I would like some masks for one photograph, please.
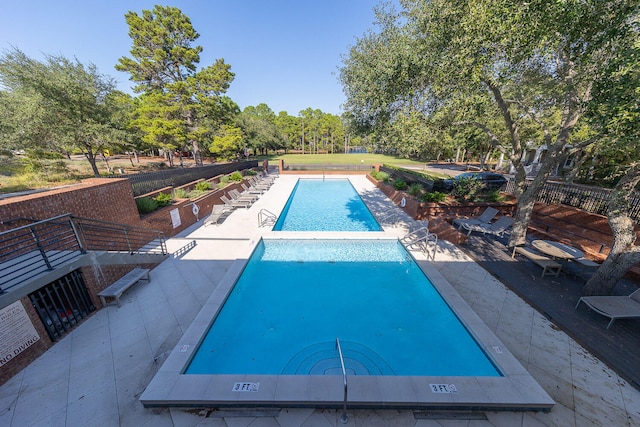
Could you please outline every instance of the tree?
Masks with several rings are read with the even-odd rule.
[[[111,115],[116,107],[110,100],[109,95],[114,91],[115,85],[113,79],[99,73],[94,64],[84,65],[77,60],[71,60],[62,56],[47,55],[44,62],[33,60],[19,50],[15,49],[5,53],[0,59],[0,82],[8,89],[21,114],[26,114],[21,119],[26,125],[27,133],[13,133],[14,140],[19,141],[27,146],[36,146],[42,149],[51,149],[67,154],[71,149],[81,151],[90,163],[95,176],[100,176],[95,157],[105,149],[117,146],[122,135],[118,127],[113,124]]]
[[[301,131],[300,122],[298,117],[291,116],[285,111],[280,111],[274,121],[274,123],[278,129],[279,133],[283,136],[284,140],[283,148],[286,150],[290,148],[293,145]]]
[[[406,104],[428,116],[444,108],[455,112],[459,119],[449,126],[469,125],[481,129],[495,147],[508,155],[517,172],[515,190],[518,206],[509,246],[523,243],[536,196],[559,162],[568,155],[581,150],[595,141],[595,135],[574,133],[583,122],[585,106],[589,104],[594,81],[605,77],[608,63],[620,40],[610,29],[630,26],[637,11],[637,2],[602,2],[598,1],[566,2],[524,2],[500,0],[472,1],[429,0],[417,1],[402,0],[402,19],[392,10],[379,10],[377,17],[382,31],[378,34],[370,33],[358,42],[351,50],[341,74],[348,98],[347,107],[361,125],[373,126],[392,119]],[[523,139],[523,129],[534,129],[529,136],[548,150],[536,177],[528,184],[521,160],[527,140]],[[487,115],[476,106],[489,104],[501,120],[501,131],[486,121]]]
[[[272,110],[266,104],[262,103],[255,106],[249,106],[244,109],[237,119],[237,123],[242,129],[245,136],[245,142],[246,146],[253,148],[255,152],[266,154],[267,150],[276,150],[284,146],[284,137],[275,123],[276,117]]]
[[[141,16],[134,12],[129,12],[125,15],[133,45],[131,51],[132,58],[122,57],[116,66],[117,70],[129,72],[133,81],[139,83],[134,89],[137,93],[156,94],[152,99],[159,101],[158,111],[163,111],[167,107],[176,107],[169,119],[161,114],[152,122],[162,128],[158,133],[173,132],[172,139],[176,141],[186,141],[192,145],[196,165],[202,165],[199,136],[213,130],[200,128],[208,122],[203,119],[213,114],[229,114],[227,101],[223,96],[235,76],[223,59],[217,59],[214,64],[197,71],[202,46],[191,46],[199,37],[192,25],[190,19],[177,8],[156,5],[153,10],[143,10]],[[163,120],[178,120],[182,122],[181,126],[162,126]]]
[[[219,130],[218,134],[213,139],[213,141],[209,149],[214,156],[223,158],[227,160],[233,160],[242,149],[243,133],[241,129],[232,125],[222,125]]]
[[[172,167],[174,165],[173,154],[176,150],[182,151],[183,147],[187,144],[187,135],[184,122],[180,119],[179,106],[173,104],[168,101],[166,95],[159,93],[144,94],[136,99],[136,105],[135,109],[132,113],[132,119],[130,126],[139,130],[143,133],[142,140],[151,146],[160,148],[169,153],[169,162]]]
[[[638,24],[636,20],[634,26],[622,26],[612,29],[620,41],[616,50],[612,51],[607,71],[594,83],[593,100],[587,111],[591,124],[603,133],[607,152],[618,162],[609,169],[614,179],[619,179],[611,194],[608,210],[608,221],[613,232],[613,243],[608,256],[596,272],[587,282],[581,292],[586,295],[605,295],[610,294],[615,285],[627,272],[629,268],[640,263],[640,246],[636,245],[635,223],[629,216],[629,197],[640,181],[640,110],[638,99],[640,95],[640,42]]]

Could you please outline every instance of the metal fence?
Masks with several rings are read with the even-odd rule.
[[[291,164],[287,163],[285,167],[290,171],[316,171],[320,172],[325,171],[371,171],[371,165],[367,164],[329,164],[331,163],[323,164]]]
[[[177,187],[199,179],[208,179],[216,176],[252,168],[258,165],[258,161],[241,161],[231,163],[210,165],[190,168],[162,170],[153,172],[142,173],[130,175],[115,175],[108,178],[128,178],[131,184],[134,196],[137,196],[158,190],[162,188],[170,186]]]
[[[606,216],[607,212],[610,195],[612,190],[603,188],[578,185],[570,185],[554,182],[547,182],[537,196],[536,201],[548,204],[562,204],[578,208],[587,212]],[[630,205],[629,216],[636,222],[640,221],[640,195],[634,191],[629,201]],[[505,191],[513,194],[514,190],[515,181],[512,177],[507,183]]]

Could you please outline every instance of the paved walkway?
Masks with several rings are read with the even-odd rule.
[[[295,177],[283,175],[269,191],[249,209],[235,210],[220,226],[197,224],[167,243],[172,251],[195,238],[197,246],[179,259],[171,258],[152,270],[150,283],[141,282],[124,294],[121,308],[112,305],[97,312],[42,356],[0,388],[0,426],[32,426],[340,426],[340,410],[282,409],[277,417],[256,417],[250,412],[240,413],[170,409],[144,409],[137,399],[235,259],[247,257],[261,232],[257,225],[257,213],[263,207],[279,213],[294,185]],[[440,271],[558,404],[549,413],[489,412],[482,419],[448,418],[443,415],[417,414],[410,411],[380,410],[349,411],[349,426],[528,426],[537,425],[560,426],[640,426],[640,393],[613,372],[451,243],[440,242],[435,264]],[[385,212],[396,207],[363,177],[357,176],[351,179],[373,212]]]

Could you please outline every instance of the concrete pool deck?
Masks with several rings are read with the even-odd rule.
[[[296,177],[283,175],[269,191],[249,209],[237,209],[220,225],[194,225],[180,237],[168,240],[169,250],[176,250],[189,240],[197,240],[197,246],[179,259],[171,258],[151,271],[151,283],[140,283],[124,294],[122,307],[110,306],[99,311],[16,376],[0,387],[0,424],[10,426],[52,425],[139,426],[193,426],[197,425],[268,426],[340,425],[340,410],[301,408],[282,409],[274,416],[260,416],[253,412],[189,411],[175,409],[143,408],[139,399],[152,378],[236,260],[246,258],[262,233],[257,226],[257,213],[263,207],[276,212],[285,203]],[[556,404],[550,412],[484,412],[485,419],[469,421],[459,416],[452,419],[445,414],[419,414],[406,410],[349,410],[349,425],[415,426],[432,425],[559,425],[563,426],[606,425],[627,426],[640,425],[640,393],[520,299],[453,245],[441,241],[433,264],[554,400]],[[394,208],[392,203],[362,177],[352,177],[352,181],[374,213]]]

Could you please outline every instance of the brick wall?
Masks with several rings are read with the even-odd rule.
[[[220,197],[227,194],[230,190],[237,189],[242,192],[241,183],[231,183],[223,189],[215,190],[196,199],[179,199],[175,203],[143,216],[140,221],[141,226],[163,232],[166,237],[174,236],[200,220],[204,219],[212,213],[213,206],[217,204],[223,204]],[[174,228],[171,216],[171,211],[177,209],[179,213],[181,224],[179,227]],[[195,203],[199,209],[198,218],[193,212],[193,206]]]
[[[0,200],[0,221],[6,221],[15,218],[31,218],[42,220],[64,214],[70,213],[76,216],[131,225],[140,225],[140,217],[137,210],[129,181],[125,179],[114,179],[93,178],[82,181],[82,183],[22,196],[12,197]],[[13,225],[5,226],[0,230],[13,229]]]

